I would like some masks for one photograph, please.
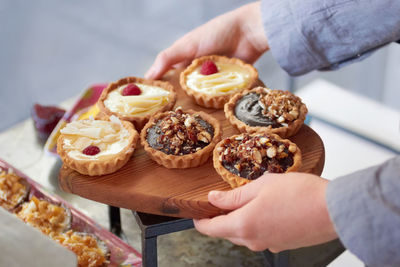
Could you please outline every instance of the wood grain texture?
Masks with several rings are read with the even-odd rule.
[[[210,190],[229,190],[230,186],[221,179],[214,169],[211,158],[204,165],[189,169],[167,169],[152,161],[139,144],[133,155],[126,165],[116,172],[108,175],[91,177],[80,174],[63,165],[60,171],[59,179],[60,187],[65,191],[76,194],[89,199],[110,205],[148,213],[185,218],[202,218],[215,216],[224,212],[210,204],[207,200],[207,195]],[[296,143],[302,151],[303,163],[300,171],[320,175],[323,169],[325,153],[323,143],[319,136],[305,124],[298,133],[289,139]],[[238,133],[229,123],[224,116],[223,110],[207,109],[196,105],[182,90],[179,85],[179,71],[171,71],[164,78],[172,83],[178,91],[178,99],[176,105],[186,109],[203,110],[221,121],[223,132],[223,138]]]

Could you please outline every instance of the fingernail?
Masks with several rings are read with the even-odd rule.
[[[210,191],[208,194],[208,196],[209,198],[218,199],[222,197],[222,192],[220,191]]]

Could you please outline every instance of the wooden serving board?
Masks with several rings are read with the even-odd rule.
[[[224,212],[209,203],[206,196],[210,190],[229,190],[230,186],[221,179],[214,169],[211,157],[206,164],[195,168],[185,169],[167,169],[151,160],[139,144],[132,157],[124,167],[112,174],[92,177],[81,174],[63,165],[60,171],[59,178],[60,185],[63,190],[96,201],[110,205],[147,213],[184,218],[200,218],[211,217]],[[323,169],[325,153],[323,143],[319,136],[308,126],[304,125],[297,134],[289,139],[298,145],[302,152],[303,164],[300,171],[320,175]],[[178,95],[176,106],[181,106],[185,109],[203,110],[221,121],[223,132],[223,138],[238,133],[225,118],[223,110],[219,110],[203,108],[195,104],[183,91],[179,85],[179,71],[171,71],[163,78],[175,85]]]

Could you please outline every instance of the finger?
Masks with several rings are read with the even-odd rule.
[[[207,235],[213,237],[226,238],[235,236],[235,227],[232,225],[234,224],[232,220],[231,216],[227,215],[222,215],[215,217],[211,219],[207,219],[193,220],[196,230],[205,235]]]
[[[219,208],[227,210],[234,210],[239,208],[246,204],[250,201],[256,197],[261,187],[258,182],[252,182],[229,191],[210,191],[208,194],[208,199],[211,204]]]
[[[191,61],[194,57],[196,52],[196,48],[192,44],[187,42],[183,40],[184,41],[179,41],[170,47],[163,51],[158,54],[153,64],[150,68],[145,75],[145,79],[160,79],[164,73],[170,69],[174,64],[176,64],[187,61]]]

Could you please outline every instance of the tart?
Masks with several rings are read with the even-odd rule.
[[[69,229],[71,224],[71,215],[70,210],[62,206],[50,203],[49,201],[44,200],[40,200],[33,195],[29,202],[25,202],[22,206],[21,210],[17,213],[17,217],[21,219],[26,223],[40,230],[45,234],[50,236],[54,236]]]
[[[30,187],[26,180],[12,173],[8,173],[3,170],[0,174],[0,207],[2,207],[9,211],[13,211],[27,199],[29,194]]]
[[[211,155],[214,147],[221,139],[221,128],[219,122],[211,116],[203,112],[198,112],[191,110],[184,111],[180,108],[175,109],[177,110],[161,113],[156,115],[146,124],[141,133],[141,143],[146,151],[155,162],[168,168],[189,168],[199,166],[206,162]]]
[[[204,107],[221,109],[233,94],[254,87],[258,81],[258,72],[252,65],[248,64],[237,58],[230,58],[222,56],[213,55],[211,56],[206,56],[195,59],[180,75],[180,85],[189,96],[199,105]]]
[[[79,173],[92,176],[108,174],[116,171],[126,164],[133,152],[139,136],[131,123],[124,121],[120,121],[116,116],[112,116],[107,120],[95,120],[91,119],[74,121],[67,124],[64,128],[60,130],[60,136],[57,142],[57,152],[60,156],[64,164],[70,168],[75,170]]]
[[[176,101],[176,93],[173,87],[169,82],[149,80],[135,77],[126,77],[110,84],[103,91],[97,103],[98,106],[101,112],[109,116],[114,115],[123,120],[126,120],[132,122],[137,130],[142,129],[144,125],[154,113],[171,110]]]
[[[234,135],[219,142],[216,146],[213,153],[213,161],[214,167],[219,175],[233,188],[246,184],[256,179],[265,173],[284,173],[298,170],[301,165],[301,153],[297,145],[286,139],[282,139],[277,135],[273,134],[261,133],[249,134],[245,133],[238,135]]]
[[[241,132],[253,133],[257,132],[277,134],[283,138],[286,138],[296,134],[303,124],[308,111],[306,105],[302,103],[301,99],[288,91],[277,90],[273,90],[263,87],[258,87],[253,89],[244,91],[233,96],[225,106],[224,109],[225,115],[229,122]]]
[[[90,267],[104,266],[108,266],[109,260],[110,252],[106,244],[101,240],[92,234],[81,232],[77,232],[70,230],[52,238],[63,246],[72,251],[77,255],[78,262],[78,266],[81,267],[92,266]]]

